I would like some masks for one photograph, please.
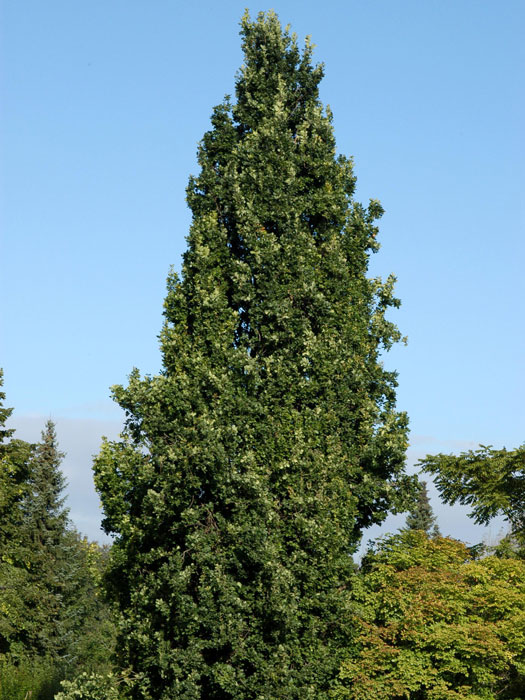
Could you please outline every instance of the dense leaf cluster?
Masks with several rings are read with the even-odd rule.
[[[395,374],[384,369],[378,356],[401,337],[384,313],[398,302],[392,294],[393,278],[385,283],[367,276],[369,254],[377,249],[375,221],[383,211],[376,201],[365,208],[353,200],[355,180],[350,160],[336,154],[330,112],[320,104],[318,86],[324,71],[311,63],[312,45],[300,50],[296,40],[271,13],[241,20],[245,60],[237,79],[235,104],[228,99],[213,111],[211,130],[205,134],[198,151],[200,174],[190,180],[187,199],[193,215],[181,276],[170,274],[161,341],[164,369],[159,376],[143,378],[134,370],[127,387],[114,387],[115,398],[129,418],[122,441],[105,444],[95,463],[95,479],[104,506],[106,531],[116,535],[109,587],[121,610],[120,662],[138,674],[133,698],[301,700],[325,697],[351,629],[351,558],[365,526],[382,521],[388,511],[403,504],[413,482],[403,476],[407,418],[395,410]]]
[[[342,664],[338,685],[332,696],[338,700],[449,700],[519,700],[525,696],[525,563],[519,560],[488,557],[475,561],[463,543],[446,538],[428,538],[423,531],[406,531],[381,541],[364,561],[360,589],[354,594],[361,607],[357,652]]]

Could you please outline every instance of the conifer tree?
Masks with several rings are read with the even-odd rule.
[[[30,690],[37,694],[41,678],[38,669],[44,670],[55,681],[76,668],[96,669],[109,663],[114,633],[108,607],[97,590],[98,572],[106,555],[96,544],[89,543],[71,527],[63,494],[65,483],[60,467],[63,456],[58,447],[54,423],[50,421],[46,424],[41,443],[34,445],[14,438],[14,431],[4,425],[13,411],[0,405],[0,664],[2,668],[0,683],[27,667],[36,670]],[[0,402],[6,397],[0,392]],[[0,388],[2,383],[2,373],[0,369]]]
[[[6,548],[12,549],[15,544],[17,530],[20,525],[21,514],[20,505],[26,492],[29,472],[29,461],[32,450],[32,444],[13,438],[15,430],[5,426],[14,409],[4,407],[5,393],[0,391],[0,560],[5,560],[13,558],[6,553]],[[3,386],[3,370],[0,368],[0,390]]]
[[[393,282],[367,278],[369,255],[378,248],[375,222],[383,209],[375,200],[366,208],[353,201],[355,181],[350,160],[336,154],[330,112],[320,104],[318,88],[324,69],[312,64],[312,45],[308,42],[301,53],[294,35],[282,30],[275,13],[242,19],[244,63],[236,82],[236,103],[227,99],[212,112],[212,127],[199,146],[200,175],[190,179],[187,195],[193,217],[181,277],[170,273],[161,341],[163,368],[161,375],[143,378],[134,369],[127,387],[114,387],[114,397],[128,415],[121,442],[105,442],[95,464],[95,480],[103,502],[106,532],[116,534],[108,586],[121,611],[120,662],[131,670],[133,699],[302,700],[326,697],[351,631],[352,557],[364,527],[382,521],[389,509],[402,506],[412,483],[403,473],[407,418],[395,410],[396,375],[384,369],[378,355],[401,337],[384,312],[398,304],[392,293]]]
[[[423,530],[427,535],[431,535],[435,537],[440,536],[439,528],[429,499],[426,482],[422,481],[418,485],[417,499],[409,512],[406,521],[406,529],[411,530]]]
[[[33,446],[27,442],[14,438],[14,429],[5,427],[13,409],[4,407],[5,393],[0,391],[0,656],[13,650],[19,640],[19,629],[25,624],[26,614],[20,598],[20,591],[24,590],[26,583],[25,569],[21,568],[24,550],[21,536],[22,516],[22,503],[28,488],[27,482],[30,470],[30,462]],[[0,368],[0,390],[3,384],[3,370]]]
[[[422,470],[432,475],[443,502],[452,505],[458,503],[473,507],[469,517],[479,524],[487,525],[496,515],[503,515],[510,525],[510,531],[506,543],[525,559],[525,444],[514,450],[501,449],[497,450],[489,446],[480,445],[478,449],[466,451],[457,456],[450,454],[428,455],[419,461]]]
[[[67,527],[69,510],[65,506],[65,500],[64,491],[66,483],[63,475],[60,466],[65,455],[59,450],[54,421],[48,420],[41,434],[41,442],[35,446],[29,482],[30,490],[25,500],[24,505],[26,527],[33,542],[33,549],[50,552],[60,545]]]
[[[42,433],[41,442],[35,445],[30,467],[27,493],[22,505],[24,542],[28,567],[27,584],[24,593],[25,603],[29,611],[27,623],[27,647],[31,652],[50,656],[57,659],[63,657],[67,643],[64,625],[67,614],[64,604],[64,599],[67,577],[69,547],[67,541],[69,519],[64,496],[65,480],[60,467],[64,454],[59,450],[54,422],[48,420]]]

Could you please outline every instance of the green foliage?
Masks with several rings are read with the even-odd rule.
[[[66,652],[66,620],[68,613],[63,605],[70,551],[66,543],[68,520],[68,512],[64,505],[63,490],[66,482],[59,468],[64,455],[59,451],[54,424],[49,420],[42,434],[42,441],[34,446],[30,462],[26,493],[21,503],[22,520],[20,530],[20,542],[18,558],[25,582],[23,590],[16,591],[24,607],[26,616],[23,626],[19,626],[13,641],[23,645],[26,650],[39,655],[48,655],[58,661]]]
[[[65,486],[65,480],[60,468],[64,455],[58,448],[55,426],[49,419],[42,434],[42,441],[35,446],[32,457],[32,462],[28,482],[28,492],[23,502],[24,524],[31,542],[33,553],[33,569],[40,567],[42,575],[47,575],[45,569],[48,564],[46,554],[59,546],[68,523],[68,511],[64,506],[65,499],[63,493]]]
[[[16,660],[0,656],[0,700],[53,700],[60,686],[60,682],[63,677],[52,660],[48,658],[24,658]]]
[[[85,672],[73,681],[62,681],[62,690],[55,696],[55,700],[121,700],[121,696],[118,691],[115,678],[110,674],[105,675],[94,673],[89,674]]]
[[[109,673],[112,669],[112,659],[115,647],[116,629],[113,614],[101,587],[101,580],[108,562],[109,548],[89,541],[75,532],[70,532],[70,569],[65,601],[68,614],[67,619],[67,655],[69,675],[74,671],[97,672]]]
[[[0,700],[34,699],[51,700],[59,688],[62,679],[84,672],[111,672],[111,660],[115,643],[115,627],[108,605],[103,598],[99,585],[107,557],[107,551],[79,536],[76,532],[68,530],[64,537],[63,545],[68,556],[68,564],[63,566],[60,605],[56,619],[48,620],[45,615],[48,611],[49,593],[46,589],[38,589],[38,597],[34,592],[34,583],[25,570],[15,566],[11,570],[19,575],[18,582],[2,592],[0,600],[4,614],[0,619],[5,624],[8,620],[10,633],[4,637],[9,640],[9,655],[0,654]],[[5,615],[7,605],[9,614]]]
[[[0,391],[0,654],[9,651],[17,629],[24,624],[26,615],[18,593],[24,590],[26,585],[26,569],[20,566],[21,552],[21,529],[23,521],[21,505],[28,491],[28,479],[30,471],[30,462],[33,446],[28,443],[12,438],[14,430],[5,428],[5,423],[13,411],[2,406],[6,395]],[[0,389],[3,383],[3,373],[0,369]]]
[[[471,516],[477,523],[486,524],[497,515],[502,513],[510,523],[512,535],[522,547],[525,543],[525,445],[513,451],[495,450],[490,447],[480,446],[479,450],[470,450],[457,456],[440,454],[433,456],[428,455],[419,462],[424,471],[433,475],[437,487],[444,502],[451,504],[458,502],[473,507]]]
[[[355,183],[350,160],[336,154],[330,112],[322,108],[317,91],[324,69],[311,63],[312,48],[308,41],[301,53],[295,36],[283,31],[274,12],[242,20],[244,62],[236,82],[236,104],[227,100],[212,112],[212,129],[203,136],[198,155],[200,174],[190,180],[187,194],[193,217],[181,279],[174,273],[169,276],[161,344],[164,368],[160,376],[142,378],[135,369],[127,387],[114,387],[114,397],[129,417],[121,442],[106,442],[95,463],[95,480],[103,502],[106,530],[116,535],[108,586],[121,611],[119,650],[121,664],[137,673],[131,696],[144,699],[269,700],[325,697],[352,628],[351,559],[364,527],[382,521],[390,509],[403,509],[413,481],[403,474],[408,419],[395,410],[396,373],[384,371],[378,355],[401,337],[385,313],[399,304],[392,292],[393,282],[367,278],[369,254],[377,249],[375,220],[383,213],[375,200],[366,208],[352,200]]]
[[[14,429],[9,429],[4,426],[12,413],[13,409],[4,407],[5,393],[0,391],[0,564],[12,562],[12,554],[17,545],[19,528],[21,523],[20,503],[27,492],[27,481],[29,474],[29,462],[33,446],[21,440],[13,439]],[[3,384],[3,370],[0,368],[0,390]]]
[[[24,465],[23,480],[20,486],[20,497],[16,502],[16,535],[3,552],[10,557],[0,572],[3,586],[0,596],[0,632],[3,638],[2,651],[16,658],[24,658],[28,655],[51,658],[60,667],[67,665],[71,639],[79,630],[75,627],[70,603],[79,595],[76,565],[78,558],[75,537],[69,528],[68,512],[64,505],[63,491],[65,484],[60,465],[63,456],[58,447],[54,425],[48,421],[39,444],[32,446]]]
[[[410,510],[406,520],[406,528],[410,530],[421,530],[428,535],[439,536],[439,529],[430,502],[427,491],[426,482],[420,482],[418,485],[417,499]]]
[[[30,468],[30,459],[32,454],[33,446],[25,441],[11,438],[6,444],[0,443],[0,549],[4,562],[10,558],[9,552],[18,546],[19,538],[19,530],[22,519],[21,510],[21,503],[28,491],[28,480]],[[14,431],[1,430],[5,435]],[[4,395],[0,393],[0,401]]]
[[[99,584],[107,557],[107,551],[82,538],[71,528],[63,499],[64,479],[59,467],[63,456],[58,447],[54,425],[49,420],[42,435],[42,442],[34,446],[12,438],[14,432],[3,428],[4,423],[0,423],[0,459],[0,667],[0,699],[31,698],[52,699],[61,679],[80,670],[110,670],[110,659],[114,649],[115,627],[107,604],[101,595]],[[0,408],[0,422],[8,418],[11,409]]]
[[[338,700],[455,700],[518,700],[525,697],[525,562],[492,557],[471,561],[467,548],[460,542],[444,538],[429,539],[422,531],[405,531],[400,534],[386,538],[365,559],[360,591],[355,596],[361,606],[361,631],[356,652],[342,664],[338,685],[332,695]]]

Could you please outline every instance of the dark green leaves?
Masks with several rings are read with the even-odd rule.
[[[108,585],[122,613],[120,661],[138,676],[133,692],[137,699],[181,698],[294,700],[325,697],[352,629],[350,584],[354,568],[352,558],[364,526],[382,521],[390,508],[403,508],[412,483],[403,473],[408,419],[395,411],[396,373],[385,372],[378,356],[401,336],[384,314],[397,303],[392,283],[367,278],[369,252],[377,249],[375,221],[383,211],[375,200],[367,210],[352,200],[355,182],[351,161],[336,154],[330,115],[317,96],[323,68],[312,64],[310,43],[301,52],[295,37],[281,27],[274,12],[241,20],[245,60],[237,79],[235,104],[227,100],[213,111],[211,130],[204,135],[197,154],[201,173],[190,179],[187,195],[193,218],[180,277],[170,274],[165,305],[165,325],[161,334],[162,374],[142,379],[135,370],[127,387],[115,387],[114,396],[129,418],[121,442],[105,444],[95,463],[95,477],[105,511],[107,531],[117,534]]]

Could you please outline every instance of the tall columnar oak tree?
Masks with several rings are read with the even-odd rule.
[[[317,93],[323,67],[311,65],[312,45],[300,52],[295,36],[283,31],[274,13],[241,20],[245,59],[236,83],[236,104],[227,99],[212,112],[212,127],[199,146],[200,175],[190,180],[187,195],[193,215],[181,276],[170,274],[161,342],[163,370],[160,376],[141,378],[135,369],[126,388],[114,387],[115,399],[127,413],[127,426],[121,442],[105,442],[95,464],[95,476],[105,512],[105,531],[116,534],[109,586],[122,611],[120,661],[134,672],[133,698],[293,700],[325,697],[351,630],[350,582],[352,558],[363,527],[382,521],[389,509],[402,506],[412,483],[403,473],[408,419],[395,411],[395,373],[385,371],[377,358],[401,337],[384,313],[399,302],[392,295],[393,282],[366,278],[370,252],[377,250],[375,221],[383,211],[375,200],[366,209],[352,200],[355,181],[350,160],[336,155],[330,112],[322,107]]]

